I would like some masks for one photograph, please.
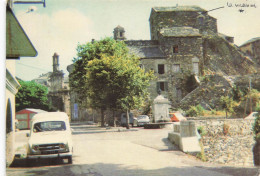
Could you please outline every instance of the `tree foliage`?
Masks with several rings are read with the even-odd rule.
[[[49,111],[51,110],[51,106],[48,101],[47,94],[48,94],[48,90],[47,87],[44,86],[37,83],[33,81],[25,81],[19,80],[19,82],[21,86],[17,93],[15,97],[16,99],[16,111],[18,111],[27,108],[31,108],[40,109],[44,110]]]
[[[228,115],[228,113],[232,113],[234,112],[234,108],[236,105],[235,101],[231,98],[228,96],[221,96],[220,101],[221,104],[223,109],[225,110],[226,114],[226,119]]]
[[[79,45],[77,49],[78,53],[78,58],[74,60],[74,69],[70,77],[70,84],[72,89],[78,94],[79,102],[86,107],[99,108],[104,111],[106,109],[114,109],[128,110],[141,106],[148,94],[147,89],[149,85],[149,81],[153,78],[153,72],[146,72],[139,67],[140,63],[139,58],[129,54],[126,45],[122,42],[116,41],[110,38],[106,38],[100,41],[83,45]]]
[[[255,140],[256,140],[260,141],[260,112],[258,112],[257,119],[256,117],[255,122],[253,126],[253,131],[255,135]]]

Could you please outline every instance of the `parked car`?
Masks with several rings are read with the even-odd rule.
[[[247,119],[256,119],[258,115],[258,112],[254,112],[250,113],[247,117],[244,118]]]
[[[186,121],[187,119],[179,112],[173,112],[175,113],[170,113],[170,118],[172,122]]]
[[[150,123],[150,119],[149,116],[145,115],[139,115],[138,117],[134,119],[134,126],[144,126],[146,124]]]
[[[125,128],[126,124],[126,113],[122,113],[121,116],[121,123],[120,121],[121,126],[124,126]],[[134,120],[133,113],[129,113],[129,125],[132,125],[133,127]]]
[[[29,138],[27,150],[27,161],[30,161],[32,159],[49,158],[68,159],[68,163],[71,164],[72,162],[72,158],[73,148],[72,143],[71,130],[68,117],[66,113],[62,112],[48,112],[46,113],[40,113],[35,115],[32,120],[30,134],[26,134]]]

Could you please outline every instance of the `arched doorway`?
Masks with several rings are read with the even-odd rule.
[[[12,118],[12,111],[11,102],[9,98],[8,100],[6,110],[6,134],[7,134],[13,131]]]
[[[9,99],[7,100],[6,109],[6,165],[8,166],[12,163],[14,156],[15,138],[15,134],[14,132],[13,121],[12,104],[11,99]]]

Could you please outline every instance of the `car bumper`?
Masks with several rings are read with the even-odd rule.
[[[63,158],[72,156],[72,152],[67,152],[69,153],[65,153],[53,154],[39,155],[27,155],[27,158],[30,159],[46,158]]]
[[[145,124],[149,124],[149,122],[138,122],[137,125],[140,126],[144,126]]]

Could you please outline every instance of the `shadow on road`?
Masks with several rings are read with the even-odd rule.
[[[190,167],[192,166],[180,167],[176,166],[157,169],[144,169],[140,168],[136,169],[130,168],[123,165],[106,163],[97,163],[89,165],[64,165],[55,167],[37,168],[24,169],[24,170],[20,169],[16,171],[8,168],[7,173],[12,173],[12,175],[20,174],[34,176],[39,176],[37,175],[46,176],[52,175],[59,176],[84,176],[128,176],[152,176],[150,175],[157,176],[157,175],[164,176],[177,176],[181,175],[190,176],[246,176],[258,176],[259,172],[259,168],[253,167],[249,168],[243,167],[214,167],[196,166]]]
[[[89,127],[91,128],[87,127],[72,127],[73,131],[72,132],[73,135],[84,134],[102,133],[113,132],[123,132],[138,131],[138,128],[124,129],[126,128],[118,127],[119,128],[113,127],[115,128],[107,127],[108,128],[102,127]]]
[[[14,159],[13,163],[11,164],[10,168],[16,168],[27,167],[25,168],[32,167],[36,167],[51,166],[55,166],[64,165],[68,163],[68,161],[64,159],[62,159],[64,160],[55,158],[49,159],[41,159],[35,160],[37,159],[32,160],[28,160],[24,158],[25,159]]]
[[[161,149],[158,151],[180,151],[180,149],[178,148],[179,147],[171,143],[168,139],[169,138],[163,138],[162,141],[164,144],[164,145],[168,147],[168,149]]]

